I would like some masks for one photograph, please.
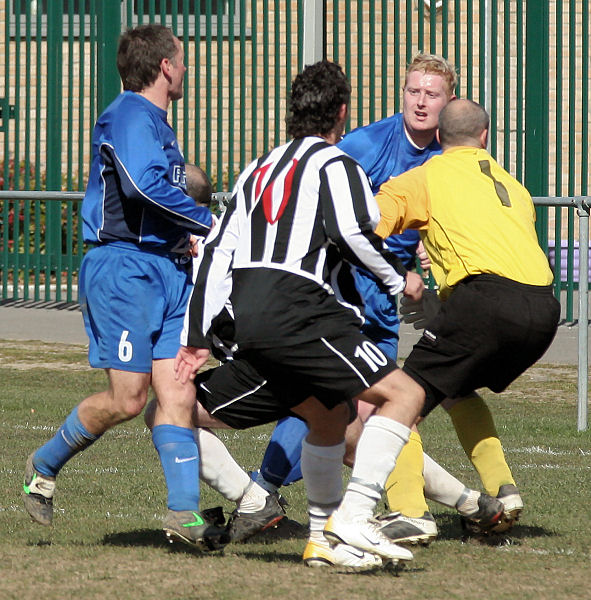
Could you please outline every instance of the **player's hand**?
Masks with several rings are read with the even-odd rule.
[[[209,356],[209,351],[208,349],[185,346],[181,346],[178,352],[174,362],[175,379],[180,381],[183,384],[190,380],[192,381],[201,367],[207,360]]]
[[[419,241],[418,246],[417,244],[416,254],[419,260],[420,267],[424,272],[423,277],[426,278],[428,277],[428,272],[431,266],[431,262],[422,241]]]
[[[428,321],[437,315],[441,307],[441,303],[437,294],[434,290],[425,289],[420,300],[415,300],[411,298],[405,297],[401,299],[399,312],[401,316],[401,320],[406,323],[412,324],[415,329],[424,329]]]
[[[204,239],[202,236],[197,236],[191,233],[189,240],[190,247],[189,252],[190,256],[197,257],[203,245]]]
[[[411,271],[407,271],[406,278],[406,286],[403,292],[404,296],[412,299],[416,301],[420,301],[423,291],[425,288],[424,282],[422,278],[418,273]]]

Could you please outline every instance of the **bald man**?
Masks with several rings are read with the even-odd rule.
[[[185,166],[187,195],[191,196],[195,201],[198,206],[202,206],[209,207],[211,203],[211,198],[213,189],[210,181],[207,175],[199,166],[187,163]]]
[[[438,284],[441,307],[438,313],[428,320],[423,334],[404,364],[404,371],[422,386],[426,394],[423,418],[444,399],[470,395],[476,388],[487,387],[498,394],[542,356],[554,338],[560,314],[560,305],[551,292],[553,277],[546,258],[538,243],[535,227],[535,210],[529,193],[522,185],[497,164],[486,150],[489,124],[488,114],[482,106],[469,100],[456,100],[441,110],[437,136],[444,152],[426,163],[384,183],[377,196],[382,218],[375,232],[385,238],[408,228],[418,229],[432,264],[432,272]]]

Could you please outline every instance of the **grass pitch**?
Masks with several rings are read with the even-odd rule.
[[[341,600],[396,598],[412,599],[590,599],[591,521],[588,514],[591,495],[591,433],[576,431],[576,368],[543,365],[534,367],[501,395],[485,393],[525,504],[524,515],[504,545],[494,546],[463,539],[458,516],[451,510],[431,504],[441,535],[429,548],[415,548],[415,560],[401,571],[383,570],[369,574],[346,574],[306,569],[300,560],[305,541],[274,536],[227,547],[223,554],[201,555],[167,545],[159,525],[166,511],[166,492],[158,459],[141,417],[119,426],[65,466],[58,479],[53,527],[47,529],[33,523],[24,511],[20,497],[24,464],[29,453],[52,436],[72,407],[86,395],[105,388],[105,374],[88,369],[84,347],[0,341],[0,570],[0,599],[37,597],[48,600],[78,597],[88,600],[103,598],[127,600],[138,598],[166,600],[259,598]],[[420,427],[426,451],[468,485],[479,488],[479,481],[462,450],[445,412],[438,408]],[[258,467],[272,428],[268,426],[243,432],[223,431],[219,433],[240,464],[249,471]],[[284,489],[290,518],[306,523],[304,488],[301,482]],[[206,487],[202,492],[202,508],[221,504],[228,513],[234,508]]]

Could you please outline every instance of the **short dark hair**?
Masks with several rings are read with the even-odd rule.
[[[129,29],[120,36],[117,54],[117,67],[125,90],[139,92],[152,84],[157,78],[160,71],[160,64],[163,59],[167,58],[173,61],[178,51],[172,31],[163,25],[155,24],[148,24]]]
[[[324,60],[314,64],[306,66],[304,70],[296,76],[292,84],[286,119],[287,130],[289,135],[294,138],[299,138],[311,135],[325,135],[333,129],[337,121],[340,107],[344,104],[349,104],[351,88],[346,76],[339,65],[333,62]]]

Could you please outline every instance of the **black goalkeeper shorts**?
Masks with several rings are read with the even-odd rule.
[[[430,322],[405,362],[403,369],[425,389],[426,399],[422,415],[426,415],[446,397],[452,398],[464,396],[481,387],[487,387],[498,394],[545,353],[555,335],[560,316],[560,305],[553,295],[552,286],[534,286],[522,284],[494,275],[485,274],[466,278],[461,281],[442,305],[440,312]]]

